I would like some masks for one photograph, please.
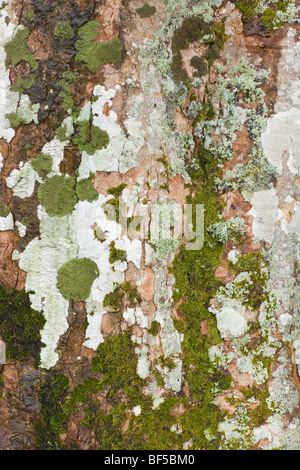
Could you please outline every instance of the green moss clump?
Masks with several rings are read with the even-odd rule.
[[[154,319],[151,323],[151,325],[149,329],[148,328],[148,332],[154,336],[158,336],[157,335],[159,331],[160,323],[155,320]]]
[[[111,309],[115,312],[117,312],[121,309],[125,295],[124,291],[122,290],[121,286],[117,286],[113,291],[105,295],[103,302],[103,306],[105,307],[109,307]]]
[[[35,17],[35,14],[33,10],[29,10],[24,14],[24,18],[27,19],[31,20],[29,21],[34,21]]]
[[[147,3],[146,2],[143,6],[143,7],[136,9],[136,11],[141,18],[148,18],[154,15],[156,11],[156,7],[155,6],[151,6]]]
[[[141,302],[141,298],[138,292],[137,286],[133,286],[129,281],[127,281],[120,285],[117,285],[113,291],[109,293],[104,297],[103,304],[104,307],[109,307],[116,312],[120,310],[122,306],[124,301],[126,301],[126,304],[130,307],[136,306],[137,302]]]
[[[99,25],[96,21],[90,21],[81,27],[78,32],[79,39],[76,41],[75,46],[78,52],[75,60],[85,62],[90,72],[95,73],[100,66],[109,63],[113,63],[121,62],[122,58],[122,53],[123,47],[121,42],[118,38],[114,38],[107,42],[95,43],[98,35]]]
[[[48,377],[45,383],[41,387],[39,393],[39,400],[41,404],[41,413],[43,420],[37,423],[35,428],[36,434],[36,443],[38,450],[64,450],[59,435],[66,430],[67,415],[63,412],[62,404],[69,390],[69,381],[67,377],[60,373],[56,373],[53,377]]]
[[[109,261],[111,265],[117,261],[127,261],[127,256],[126,251],[125,251],[121,249],[117,249],[115,246],[115,241],[112,241],[109,246]]]
[[[57,23],[54,30],[54,35],[57,37],[61,37],[61,38],[66,40],[71,39],[74,37],[74,32],[72,28],[69,24],[68,22],[64,21]]]
[[[45,321],[44,317],[42,313],[32,309],[28,293],[23,290],[7,290],[0,284],[0,321],[6,347],[6,354],[8,359],[18,359],[30,356],[38,360],[41,348],[45,345],[41,341],[40,331],[44,327]]]
[[[32,168],[36,171],[40,177],[46,177],[48,173],[50,173],[52,169],[53,161],[52,157],[48,154],[47,154],[40,152],[36,158],[32,158],[31,160],[31,164]]]
[[[75,183],[75,179],[71,177],[67,177],[63,175],[55,175],[48,179],[42,184],[40,186],[38,190],[38,198],[40,202],[45,208],[48,215],[61,217],[71,213],[76,203],[76,197],[74,187]]]
[[[95,262],[88,258],[76,258],[78,259],[73,259],[67,262],[58,270],[57,281],[57,286],[64,298],[67,300],[71,299],[75,302],[83,301],[87,299],[90,293],[91,288],[94,281],[99,275],[99,271]]]
[[[75,136],[71,138],[73,143],[78,146],[78,147],[81,152],[86,151],[89,155],[93,155],[97,149],[106,148],[109,142],[109,137],[106,131],[101,130],[100,128],[92,124],[89,121],[85,120],[83,121],[78,121],[75,126]]]
[[[8,206],[4,205],[5,204],[0,204],[0,217],[7,217],[10,213],[11,212]]]
[[[36,70],[38,67],[38,63],[29,49],[26,43],[28,37],[30,32],[29,28],[25,27],[23,29],[19,29],[16,33],[11,41],[4,46],[6,54],[6,58],[5,63],[7,68],[11,62],[13,65],[17,65],[23,60],[29,63],[32,70]]]
[[[198,56],[193,56],[190,62],[191,65],[195,68],[197,72],[194,73],[194,77],[195,76],[199,77],[207,75],[208,71],[208,68],[207,63]]]
[[[98,193],[94,188],[94,187],[89,177],[85,179],[81,180],[76,183],[76,192],[78,199],[82,201],[87,200],[88,202],[92,202],[98,199],[99,194]]]
[[[258,427],[264,424],[269,416],[273,413],[268,406],[267,399],[270,395],[269,396],[269,391],[267,385],[262,390],[254,385],[248,388],[243,388],[239,390],[244,396],[247,401],[251,398],[254,398],[259,401],[259,405],[250,411],[250,415],[251,421],[250,423],[252,427]]]

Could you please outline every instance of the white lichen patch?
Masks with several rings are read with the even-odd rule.
[[[267,241],[271,244],[274,238],[275,224],[277,219],[278,209],[278,199],[275,188],[272,189],[255,192],[251,200],[252,207],[249,214],[253,216],[253,230],[254,236],[259,239]]]
[[[6,181],[7,186],[12,189],[14,195],[19,197],[23,199],[24,198],[30,197],[33,193],[37,177],[37,173],[31,166],[30,162],[28,162],[19,169],[14,169],[7,178]]]
[[[261,137],[264,152],[268,159],[277,169],[280,175],[282,170],[283,153],[288,152],[288,159],[287,164],[291,172],[299,174],[300,172],[300,109],[293,108],[288,111],[278,113],[269,119],[266,130]]]
[[[108,115],[102,113],[105,105],[112,106],[112,100],[115,96],[116,90],[112,89],[106,90],[104,86],[97,85],[94,90],[94,95],[98,97],[97,101],[91,104],[91,108],[93,119],[92,123],[102,130],[106,131],[110,139],[107,147],[96,151],[92,156],[85,152],[82,155],[82,161],[79,170],[79,179],[88,178],[91,171],[93,174],[97,171],[118,171],[124,173],[137,165],[137,157],[141,148],[144,144],[144,137],[145,133],[141,128],[140,119],[143,108],[144,101],[142,95],[135,96],[133,102],[128,104],[132,106],[128,114],[128,118],[124,122],[124,126],[126,130],[126,134],[117,122],[117,114],[111,109]],[[82,114],[79,119],[84,119],[86,114]]]
[[[0,217],[0,231],[14,230],[14,223],[12,213],[10,213],[5,217]]]
[[[218,329],[220,333],[223,338],[232,338],[237,337],[243,335],[246,331],[248,326],[244,314],[245,308],[240,306],[240,311],[231,306],[225,305],[220,310],[212,309],[209,310],[216,315]]]
[[[5,138],[9,143],[15,135],[15,130],[11,128],[10,122],[5,116],[10,113],[15,112],[18,104],[19,97],[19,93],[10,91],[10,84],[9,73],[10,73],[5,64],[6,55],[4,47],[12,39],[15,32],[23,27],[18,25],[18,27],[10,22],[7,24],[6,20],[8,17],[7,13],[3,11],[0,18],[0,28],[1,32],[0,41],[0,111],[0,138]]]

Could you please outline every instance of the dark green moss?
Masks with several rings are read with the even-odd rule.
[[[45,345],[41,341],[41,337],[40,332],[43,328],[45,321],[44,317],[42,313],[32,309],[28,293],[23,290],[7,290],[0,284],[0,321],[4,339],[6,346],[6,354],[8,359],[18,359],[30,356],[38,360],[41,348]]]
[[[195,71],[194,75],[199,77],[207,75],[208,71],[208,68],[207,63],[198,56],[193,56],[190,62],[190,64],[196,69],[196,73]]]
[[[117,249],[115,246],[115,241],[112,241],[109,246],[109,261],[111,265],[117,261],[127,261],[127,256],[126,251],[125,251],[121,249]]]
[[[86,300],[90,293],[91,288],[94,281],[99,275],[99,271],[95,262],[88,258],[77,258],[71,260],[66,263],[58,270],[57,281],[57,286],[64,298],[67,300],[71,299],[75,302],[83,301]]]
[[[63,175],[54,175],[39,186],[38,195],[39,202],[44,206],[48,214],[48,215],[61,217],[71,213],[76,203],[76,197],[74,188],[75,184],[75,179],[71,177],[67,177]]]
[[[111,309],[116,312],[120,310],[122,306],[125,295],[125,294],[120,286],[117,286],[113,291],[105,295],[103,302],[103,306],[105,307],[109,307]]]
[[[19,117],[17,112],[13,112],[5,115],[6,119],[8,119],[10,123],[10,128],[11,126],[14,130],[15,129],[19,127],[21,123],[21,119]]]
[[[90,178],[89,178],[78,181],[76,184],[76,192],[78,199],[82,201],[86,200],[90,202],[97,200],[99,195],[97,191],[95,190]]]
[[[38,153],[37,157],[31,159],[31,164],[32,168],[36,171],[40,177],[46,177],[48,173],[50,173],[52,169],[53,161],[52,157],[48,154],[46,154],[42,152]]]
[[[260,403],[254,409],[250,410],[251,426],[254,427],[258,427],[264,424],[269,416],[273,413],[268,407],[267,398],[269,398],[269,391],[267,385],[262,389],[259,388],[254,385],[248,388],[243,388],[239,390],[244,396],[246,400],[251,398],[255,398]]]
[[[45,382],[41,387],[39,393],[39,400],[41,404],[41,413],[43,420],[37,423],[35,430],[36,432],[36,443],[38,450],[64,450],[59,435],[66,430],[67,416],[63,411],[62,404],[69,390],[69,381],[67,377],[60,373],[57,373],[51,377],[48,377]]]
[[[242,280],[239,284],[237,281],[236,286],[237,294],[243,304],[253,310],[258,310],[262,303],[269,300],[269,294],[266,288],[268,276],[266,272],[262,270],[262,265],[263,259],[260,253],[248,253],[247,255],[241,256],[235,264],[229,261],[228,263],[228,267],[234,274],[238,275],[244,272],[249,273],[249,280]],[[246,293],[242,294],[244,290]]]
[[[151,6],[147,3],[146,2],[143,6],[143,7],[136,9],[136,11],[141,18],[148,18],[154,15],[156,11],[156,7],[155,6]]]
[[[6,58],[5,63],[7,68],[11,62],[14,65],[18,65],[22,61],[28,62],[32,70],[36,70],[38,68],[38,64],[32,53],[30,51],[26,43],[26,41],[29,35],[30,31],[27,27],[22,28],[24,29],[19,29],[16,33],[13,38],[9,43],[5,44],[4,48],[6,53]]]
[[[155,320],[154,319],[151,323],[151,325],[149,329],[148,328],[148,332],[154,336],[158,336],[157,335],[159,331],[160,323]]]

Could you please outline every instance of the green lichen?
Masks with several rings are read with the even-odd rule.
[[[75,136],[71,138],[73,143],[78,146],[78,147],[81,152],[86,151],[89,155],[93,155],[97,149],[106,148],[109,142],[109,137],[106,131],[101,130],[100,128],[90,123],[90,121],[84,120],[82,121],[78,121],[75,126]]]
[[[10,213],[11,212],[8,206],[5,206],[7,205],[1,203],[0,206],[0,217],[7,217]]]
[[[16,85],[11,86],[11,91],[16,92],[18,92],[20,96],[24,93],[24,90],[27,90],[31,88],[34,83],[35,79],[35,74],[31,74],[28,79],[23,79],[22,77],[18,76],[17,81],[15,84]]]
[[[61,37],[61,38],[66,40],[71,39],[74,37],[74,32],[72,28],[69,24],[68,22],[64,21],[60,22],[57,22],[57,23],[54,30],[54,35],[57,37]]]
[[[63,175],[55,175],[48,179],[42,184],[40,186],[38,190],[38,197],[39,201],[45,208],[48,214],[48,215],[61,217],[71,213],[76,203],[76,197],[74,187],[75,183],[75,179],[71,177],[67,177]]]
[[[36,171],[40,177],[45,177],[51,172],[53,163],[53,160],[51,156],[42,152],[40,152],[36,158],[32,158],[31,160],[31,164],[32,168]]]
[[[96,21],[90,21],[81,27],[78,32],[78,40],[76,41],[75,46],[78,52],[75,58],[77,61],[81,61],[87,64],[87,66],[90,72],[95,73],[101,65],[109,63],[117,63],[122,61],[122,53],[123,47],[121,42],[118,38],[114,38],[107,42],[103,42],[95,43],[98,35],[99,25]]]
[[[6,346],[6,354],[8,359],[16,359],[25,358],[29,356],[35,358],[38,364],[40,351],[44,345],[41,341],[41,337],[40,332],[45,324],[45,320],[42,313],[32,309],[28,293],[23,290],[7,290],[0,284],[0,321],[4,339]]]
[[[155,6],[151,6],[147,3],[146,2],[143,6],[143,7],[136,9],[136,11],[141,18],[148,18],[154,15],[156,11],[156,7]]]
[[[99,195],[97,191],[95,190],[90,178],[86,178],[86,179],[81,180],[76,183],[76,192],[78,199],[82,201],[87,200],[88,202],[92,202],[98,199]]]
[[[38,67],[38,63],[29,49],[26,43],[26,41],[29,35],[30,31],[26,26],[22,29],[18,29],[12,40],[4,46],[6,54],[6,58],[5,63],[7,68],[11,62],[14,65],[18,65],[22,61],[28,62],[32,70],[36,70]]]
[[[90,293],[93,282],[99,275],[99,271],[95,262],[88,258],[76,258],[67,262],[58,270],[57,281],[57,286],[64,298],[67,300],[71,299],[75,302],[83,301],[87,299]]]

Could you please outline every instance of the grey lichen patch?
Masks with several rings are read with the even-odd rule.
[[[58,271],[57,280],[57,286],[64,298],[67,300],[71,299],[75,302],[83,301],[87,299],[90,293],[93,282],[99,275],[99,271],[95,262],[88,258],[81,258],[77,259],[73,259],[64,264]]]

